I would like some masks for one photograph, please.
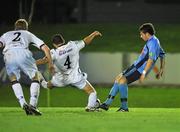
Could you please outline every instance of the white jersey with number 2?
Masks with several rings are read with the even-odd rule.
[[[10,31],[5,33],[0,37],[0,41],[3,45],[4,47],[3,51],[5,64],[7,72],[9,76],[15,75],[18,81],[20,78],[20,71],[22,71],[32,79],[35,75],[35,74],[38,70],[33,57],[32,54],[29,49],[29,45],[31,44],[39,48],[45,43],[33,34],[28,31],[24,30],[16,30],[14,31]]]

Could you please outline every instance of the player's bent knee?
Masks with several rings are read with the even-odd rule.
[[[96,93],[96,90],[92,87],[91,87],[88,85],[86,85],[83,89],[87,94],[94,93],[92,92]]]
[[[117,76],[115,82],[120,83],[118,84],[123,84],[127,83],[127,81],[126,76],[125,78],[122,74],[121,76]]]
[[[15,75],[13,75],[9,77],[10,81],[12,82],[17,81],[17,79]]]
[[[33,78],[32,77],[33,82],[34,80],[38,80],[39,81],[40,80],[37,72]]]

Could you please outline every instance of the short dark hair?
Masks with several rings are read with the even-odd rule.
[[[62,35],[60,34],[55,34],[54,36],[53,34],[52,41],[53,43],[57,45],[60,44],[62,45],[65,44],[65,41]]]
[[[140,31],[144,33],[149,33],[150,35],[154,35],[155,33],[155,29],[152,23],[146,23],[142,24],[139,28],[139,32]]]

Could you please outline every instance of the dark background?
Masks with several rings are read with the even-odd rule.
[[[133,22],[134,23],[148,21],[162,23],[180,23],[180,0],[36,0],[35,5],[33,18],[33,22],[46,24],[69,23],[84,23],[115,22],[122,22],[129,23]],[[0,13],[0,25],[8,24],[12,24],[19,16],[19,5],[20,1],[21,1],[23,6],[22,9],[24,13],[24,18],[28,15],[30,10],[31,0],[10,0],[6,0],[1,4]]]

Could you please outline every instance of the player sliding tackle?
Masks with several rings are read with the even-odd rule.
[[[61,87],[68,85],[71,85],[83,90],[89,95],[87,107],[84,109],[88,112],[90,111],[94,111],[98,110],[96,107],[97,103],[99,103],[99,100],[97,99],[97,95],[96,91],[92,85],[87,81],[87,74],[82,72],[81,71],[79,67],[79,53],[81,49],[85,47],[85,45],[89,45],[95,37],[100,36],[102,36],[101,32],[95,31],[86,37],[82,40],[78,41],[70,41],[66,44],[65,41],[62,35],[58,34],[54,35],[52,39],[53,47],[54,45],[55,49],[51,49],[51,56],[53,60],[54,64],[56,68],[56,72],[50,81],[46,82],[44,79],[41,83],[42,87],[46,88]],[[47,63],[48,61],[47,57],[42,58],[44,59],[40,59],[36,61],[37,66],[38,65]],[[42,74],[40,74],[42,79],[43,79]]]
[[[160,43],[158,39],[154,34],[155,34],[155,30],[153,25],[150,23],[146,23],[142,25],[141,25],[139,29],[140,32],[140,36],[146,43],[140,55],[133,65],[128,68],[128,69],[124,71],[116,77],[114,84],[111,90],[107,99],[104,103],[99,106],[101,109],[108,110],[113,100],[119,91],[120,93],[121,107],[117,110],[121,112],[125,112],[129,111],[128,108],[128,84],[129,84],[139,79],[140,82],[142,83],[147,75],[151,70],[154,66],[159,56],[160,58],[160,70],[154,69],[155,72],[158,72],[156,76],[157,80],[158,79],[163,75],[164,69],[164,64],[165,66],[164,59],[165,53],[163,49],[161,47]]]

